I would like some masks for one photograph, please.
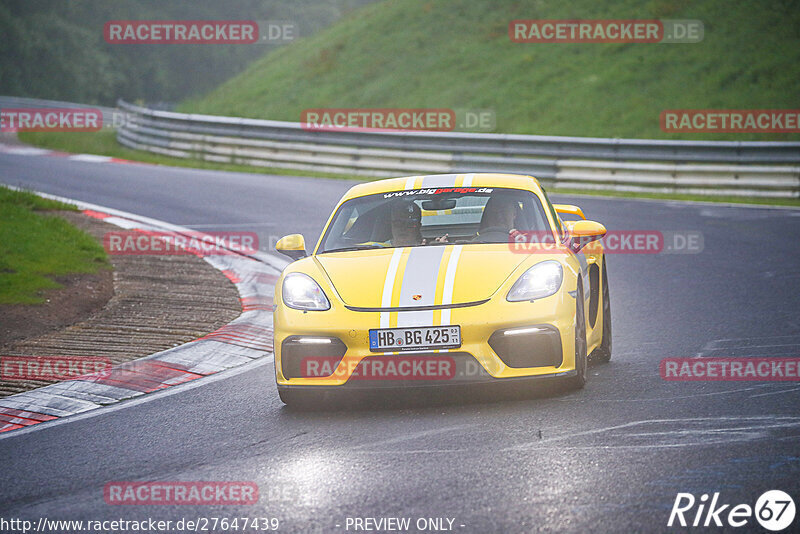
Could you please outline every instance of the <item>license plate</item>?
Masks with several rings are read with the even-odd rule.
[[[374,352],[432,349],[457,348],[461,346],[460,326],[452,326],[373,329],[369,330],[370,350]]]

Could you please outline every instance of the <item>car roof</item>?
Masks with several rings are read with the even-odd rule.
[[[422,175],[387,179],[358,184],[350,189],[345,195],[343,200],[372,194],[399,191],[408,189],[455,187],[503,187],[523,189],[537,192],[541,189],[539,182],[533,177],[524,175],[495,173],[467,173],[459,174]]]

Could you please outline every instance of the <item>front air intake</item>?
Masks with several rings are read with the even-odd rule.
[[[489,345],[507,366],[513,368],[523,368],[553,366],[558,367],[562,362],[562,352],[560,335],[558,329],[551,325],[537,325],[533,326],[521,327],[495,331],[489,339]]]
[[[335,368],[343,357],[347,349],[344,343],[334,337],[305,336],[290,336],[285,339],[281,345],[280,359],[283,376],[287,379],[316,376],[316,371],[321,368]]]

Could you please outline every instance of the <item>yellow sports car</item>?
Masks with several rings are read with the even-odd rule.
[[[363,183],[351,188],[337,204],[313,252],[307,255],[302,234],[283,237],[275,248],[295,260],[285,269],[276,285],[274,304],[275,370],[280,398],[287,404],[304,403],[326,391],[350,388],[414,387],[491,382],[504,383],[547,377],[561,377],[573,387],[582,387],[586,380],[588,355],[607,361],[611,355],[611,315],[605,259],[599,240],[607,231],[601,224],[586,220],[577,206],[553,206],[535,177],[489,173],[416,176]],[[558,213],[575,215],[579,220],[564,223]]]

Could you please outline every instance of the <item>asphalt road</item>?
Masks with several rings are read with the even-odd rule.
[[[790,382],[667,382],[660,378],[658,365],[661,358],[689,356],[800,356],[800,325],[797,289],[800,278],[800,211],[556,196],[555,201],[573,201],[611,230],[701,231],[705,249],[699,254],[615,255],[608,260],[614,321],[614,355],[611,363],[592,366],[586,389],[575,392],[546,391],[528,400],[456,399],[395,399],[386,405],[374,400],[363,408],[305,414],[286,409],[278,399],[271,362],[267,361],[82,418],[0,440],[0,518],[103,520],[107,519],[168,519],[239,516],[279,518],[281,532],[346,532],[347,518],[360,517],[450,518],[455,532],[641,532],[666,531],[669,514],[678,492],[719,494],[720,503],[753,505],[765,490],[780,489],[800,499],[800,386]],[[1,154],[0,180],[205,230],[258,231],[264,250],[272,237],[300,231],[313,243],[336,200],[353,182],[82,162]],[[103,486],[110,481],[232,480],[257,482],[262,498],[252,506],[114,506],[104,503]],[[741,531],[759,527],[753,518]]]

